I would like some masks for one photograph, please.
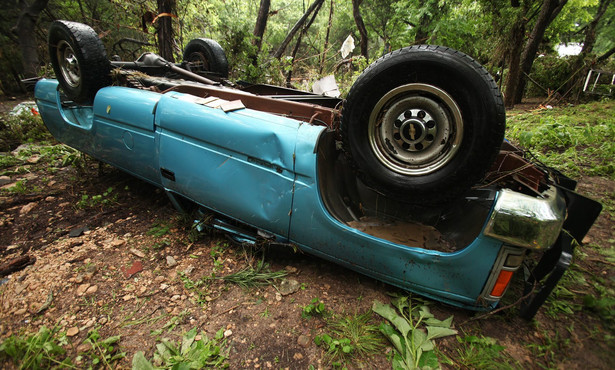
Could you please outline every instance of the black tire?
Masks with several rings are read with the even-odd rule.
[[[352,86],[343,109],[341,131],[345,151],[363,182],[376,191],[406,202],[428,205],[445,203],[460,196],[482,178],[495,159],[504,138],[505,124],[505,111],[501,95],[494,81],[487,71],[469,56],[455,50],[439,46],[419,45],[394,51],[378,59],[363,72]]]
[[[224,50],[216,41],[205,38],[192,39],[185,48],[183,56],[183,61],[191,63],[196,67],[194,71],[206,71],[218,74],[222,78],[228,78],[228,62]]]
[[[50,58],[57,79],[68,98],[80,104],[87,104],[92,102],[97,91],[101,88],[111,84],[110,65],[104,46],[94,30],[89,26],[79,23],[59,20],[52,23],[49,29],[48,42]]]

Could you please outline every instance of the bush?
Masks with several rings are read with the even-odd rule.
[[[533,80],[537,82],[541,87],[550,91],[555,91],[568,81],[574,71],[572,71],[573,59],[571,58],[562,58],[551,55],[547,55],[536,58],[534,62],[530,76]],[[526,96],[529,97],[546,96],[545,91],[537,86],[532,81],[528,81],[527,84]]]

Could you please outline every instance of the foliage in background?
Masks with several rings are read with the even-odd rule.
[[[343,60],[339,52],[342,42],[351,34],[357,45],[360,37],[352,15],[352,0],[326,0],[313,24],[303,37],[295,61],[283,56],[280,60],[271,56],[311,1],[272,0],[262,49],[257,52],[252,36],[260,1],[214,0],[197,2],[186,0],[177,0],[177,17],[172,20],[176,31],[175,56],[180,61],[184,46],[193,38],[206,37],[219,41],[229,56],[231,78],[254,82],[285,83],[287,73],[292,69],[295,76],[312,81],[332,73],[339,75],[339,67]],[[360,8],[368,33],[370,62],[389,51],[417,43],[440,44],[458,49],[488,65],[494,74],[506,69],[501,62],[508,51],[512,22],[522,7],[512,7],[507,0],[457,0],[446,2],[434,0],[362,0]],[[152,0],[133,2],[94,0],[90,1],[49,0],[48,10],[42,13],[35,32],[41,64],[40,75],[50,75],[46,42],[46,30],[53,19],[67,19],[91,25],[103,40],[109,55],[117,55],[126,60],[134,59],[144,51],[156,51],[157,13],[157,2]],[[554,55],[554,47],[562,42],[582,42],[584,28],[591,20],[597,8],[598,0],[570,0],[546,32],[540,52],[549,55]],[[20,74],[20,57],[17,39],[11,30],[19,16],[20,8],[16,6],[5,9],[0,19],[0,88],[7,91],[16,91],[16,83]],[[596,54],[603,53],[615,45],[612,23],[615,16],[615,7],[611,4],[597,29]],[[527,0],[530,9],[538,9],[543,1]],[[531,30],[536,11],[528,16],[526,30]],[[325,43],[330,13],[332,17],[328,43]],[[287,47],[285,55],[290,55],[297,37]],[[359,56],[358,45],[351,57]]]
[[[607,101],[603,103],[590,103],[558,109],[543,109],[531,112],[516,114],[508,117],[507,137],[534,153],[541,161],[548,165],[556,168],[568,175],[577,178],[581,176],[604,176],[615,179],[615,121],[615,101]]]

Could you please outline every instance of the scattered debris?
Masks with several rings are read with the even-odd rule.
[[[128,268],[122,268],[122,271],[127,279],[131,277],[137,273],[142,271],[143,270],[143,266],[141,262],[142,261],[136,261]]]

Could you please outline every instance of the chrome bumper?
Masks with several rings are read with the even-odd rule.
[[[563,194],[555,187],[551,187],[543,193],[541,198],[526,195],[507,189],[500,190],[493,210],[484,231],[485,235],[502,241],[510,245],[536,250],[545,250],[550,248],[556,241],[566,218],[566,202]]]

